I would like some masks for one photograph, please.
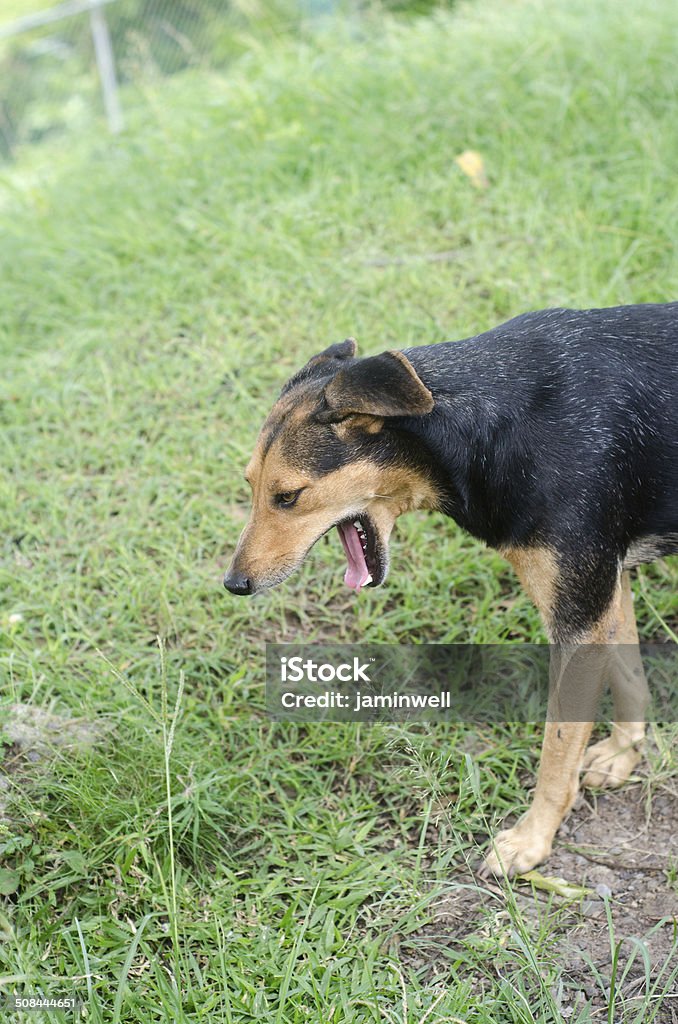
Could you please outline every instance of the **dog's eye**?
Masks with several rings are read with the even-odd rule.
[[[304,488],[297,489],[299,490],[279,493],[275,497],[276,504],[280,506],[280,507],[289,508],[295,505],[300,495]]]

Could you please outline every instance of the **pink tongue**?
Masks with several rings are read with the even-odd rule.
[[[348,562],[348,566],[343,580],[347,586],[359,592],[362,586],[364,586],[370,576],[358,531],[352,523],[342,523],[337,527]]]

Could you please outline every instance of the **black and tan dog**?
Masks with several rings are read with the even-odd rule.
[[[610,736],[586,750],[591,722],[547,721],[537,786],[531,807],[515,827],[498,834],[485,864],[490,871],[524,872],[548,856],[559,824],[574,802],[583,765],[585,785],[616,786],[626,780],[641,756],[648,693],[638,653],[630,662],[615,656],[616,645],[638,645],[628,569],[678,550],[678,303],[581,310],[557,309],[528,313],[477,337],[358,359],[353,339],[333,345],[315,357],[287,383],[264,425],[246,474],[253,490],[253,509],[224,582],[230,592],[246,596],[283,581],[302,561],[314,543],[336,525],[347,557],[346,584],[356,590],[382,584],[388,572],[388,541],[397,516],[417,508],[438,510],[506,556],[541,613],[550,641],[566,645],[604,645],[605,657],[592,659],[585,686],[595,698],[608,680],[614,697],[615,722]]]

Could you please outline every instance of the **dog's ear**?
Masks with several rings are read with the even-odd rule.
[[[342,342],[333,344],[310,359],[308,363],[288,380],[281,392],[282,396],[298,384],[307,380],[318,374],[323,374],[325,370],[331,370],[345,361],[354,357],[357,350],[357,344],[353,338],[348,338]]]
[[[318,365],[330,360],[341,361],[355,357],[357,350],[357,344],[354,338],[347,338],[342,342],[333,344],[312,358],[308,363],[306,368]]]
[[[319,411],[316,417],[320,423],[339,422],[351,416],[371,417],[382,419],[390,417],[423,415],[432,411],[434,403],[431,393],[419,378],[414,368],[404,354],[398,351],[389,351],[377,356],[365,358],[339,370],[325,388],[324,393],[326,408]]]

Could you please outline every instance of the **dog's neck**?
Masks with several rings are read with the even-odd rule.
[[[400,454],[432,482],[437,498],[434,507],[479,538],[496,547],[524,542],[534,534],[534,524],[525,520],[520,511],[528,505],[524,500],[527,490],[534,487],[534,476],[530,473],[532,454],[526,441],[524,395],[508,394],[500,398],[496,386],[486,394],[487,372],[479,373],[471,346],[455,343],[407,350],[407,355],[424,384],[434,393],[436,405],[429,415],[397,419],[392,423],[391,434]]]

